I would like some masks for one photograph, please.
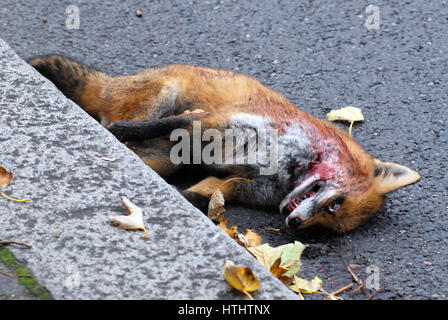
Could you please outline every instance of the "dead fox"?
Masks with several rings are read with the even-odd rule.
[[[163,177],[171,176],[184,165],[170,161],[170,149],[174,146],[169,136],[172,130],[182,128],[192,133],[194,120],[200,119],[202,133],[211,128],[221,132],[228,129],[269,129],[278,131],[277,150],[277,172],[269,175],[261,175],[257,169],[257,164],[222,165],[202,164],[208,167],[218,168],[230,177],[242,177],[252,181],[234,180],[223,184],[228,178],[221,179],[211,176],[182,192],[185,197],[202,209],[207,206],[209,198],[218,187],[223,193],[226,201],[237,202],[251,206],[275,206],[285,215],[287,226],[303,228],[318,224],[342,234],[364,223],[382,207],[384,194],[417,181],[421,178],[418,173],[404,166],[375,159],[345,132],[329,122],[318,119],[299,109],[278,92],[266,87],[254,78],[230,71],[183,65],[172,65],[162,68],[152,68],[135,75],[112,77],[67,58],[59,56],[44,56],[29,60],[30,64],[53,83],[66,95],[107,128],[125,140],[145,140],[127,143],[147,164]],[[204,111],[197,116],[193,113],[184,114],[197,109]]]

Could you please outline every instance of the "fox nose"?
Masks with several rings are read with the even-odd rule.
[[[302,220],[300,218],[296,217],[292,218],[288,218],[287,221],[287,225],[292,228],[295,228],[299,226],[302,222]]]

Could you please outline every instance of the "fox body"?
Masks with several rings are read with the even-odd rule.
[[[135,75],[113,77],[60,56],[45,56],[32,59],[29,63],[58,87],[61,91],[112,132],[122,125],[142,122],[146,125],[156,129],[138,141],[126,142],[146,163],[162,176],[171,176],[183,165],[170,162],[170,151],[173,146],[169,132],[180,127],[192,133],[194,116],[187,111],[201,110],[200,122],[202,133],[211,128],[223,132],[228,129],[238,129],[273,130],[278,133],[278,147],[277,172],[269,175],[261,175],[257,164],[202,164],[225,172],[230,177],[239,177],[250,179],[251,183],[236,179],[224,183],[227,179],[209,177],[183,192],[184,196],[199,207],[205,208],[210,197],[219,187],[227,201],[239,202],[251,206],[275,206],[283,213],[289,226],[302,228],[317,224],[341,233],[351,230],[368,220],[381,208],[385,194],[421,179],[417,172],[397,164],[383,162],[374,158],[342,130],[327,121],[318,119],[299,109],[278,92],[266,87],[256,79],[230,71],[183,65],[173,65],[162,68],[154,68]]]

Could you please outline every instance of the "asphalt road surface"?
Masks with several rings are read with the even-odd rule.
[[[243,1],[58,1],[32,1],[0,0],[0,34],[24,60],[39,54],[57,53],[67,55],[112,75],[132,74],[150,67],[178,63],[229,69],[253,76],[282,93],[299,107],[323,119],[329,110],[351,105],[361,108],[366,120],[353,126],[353,136],[375,157],[405,165],[419,172],[423,179],[419,182],[388,195],[384,209],[367,224],[343,236],[335,235],[322,230],[297,231],[285,228],[284,219],[279,213],[230,206],[227,215],[230,224],[243,228],[280,228],[280,231],[264,231],[264,241],[277,245],[297,240],[313,245],[304,254],[302,273],[305,278],[317,274],[325,280],[324,287],[329,292],[353,281],[346,268],[350,264],[360,264],[356,272],[365,280],[368,276],[366,268],[373,265],[379,269],[379,285],[385,288],[375,297],[381,299],[448,299],[447,261],[448,231],[448,154],[447,150],[448,92],[448,1],[396,1],[392,4],[385,1],[375,2],[379,11],[379,29],[365,27],[365,22],[372,13],[364,11],[370,3],[363,1],[307,1],[285,0]],[[79,28],[66,11],[68,5],[76,5],[79,10]],[[344,297],[361,299],[365,297],[363,293],[349,294]],[[142,17],[135,16],[136,10],[141,10]]]

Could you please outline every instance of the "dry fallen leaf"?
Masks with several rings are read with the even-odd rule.
[[[292,277],[300,271],[301,263],[300,259],[302,253],[306,246],[296,240],[294,243],[287,244],[277,248],[281,250],[281,256],[282,262],[280,266],[289,269],[285,276]]]
[[[117,160],[115,158],[111,158],[103,156],[102,159],[106,161],[113,162]]]
[[[323,287],[323,281],[316,275],[313,280],[308,280],[304,279],[294,276],[294,282],[288,287],[292,290],[298,294],[301,300],[305,300],[301,293],[309,294],[316,293],[320,293],[328,295],[323,300],[344,300],[336,295],[346,290],[352,286],[347,286],[339,290],[332,293],[329,293],[323,290],[322,285]]]
[[[319,292],[321,292],[323,281],[316,275],[313,280],[308,280],[300,278],[296,276],[294,276],[294,282],[290,287],[293,291],[303,293],[309,294]]]
[[[6,168],[0,167],[0,189],[5,188],[9,185],[13,177],[13,176],[12,172],[7,172]],[[16,202],[26,202],[30,200],[26,199],[18,199],[12,198],[1,192],[0,191],[0,195],[4,197],[9,200]]]
[[[248,244],[248,247],[252,247],[259,246],[262,244],[262,239],[260,235],[253,230],[249,229],[245,229],[245,233],[244,235],[247,240]]]
[[[251,180],[239,177],[235,177],[227,180],[222,183],[213,193],[210,198],[208,209],[208,217],[216,222],[221,222],[221,220],[225,211],[225,206],[224,208],[225,202],[224,195],[220,188],[224,186],[226,183],[237,180],[242,180],[250,183]],[[200,109],[196,109],[192,111],[187,110],[183,113],[191,113],[204,112]]]
[[[327,114],[327,119],[330,121],[363,121],[364,119],[361,109],[352,106],[348,106],[343,108],[335,110],[331,110],[331,112]]]
[[[184,114],[199,113],[206,112],[202,109],[195,109],[193,110],[186,110],[182,113]]]
[[[8,172],[4,167],[0,167],[0,188],[6,188],[10,183],[13,177],[13,176],[12,172]]]
[[[274,263],[279,257],[279,255],[276,256],[274,253],[274,248],[272,247],[268,244],[263,244],[263,245],[255,247],[251,247],[249,250],[264,267],[269,270]]]
[[[227,234],[232,238],[239,244],[245,248],[246,248],[246,250],[249,245],[248,239],[243,235],[237,232],[237,228],[236,226],[232,226],[231,228],[227,230]]]
[[[300,261],[301,254],[305,247],[302,243],[296,241],[293,243],[291,243],[277,247],[272,247],[268,244],[264,244],[260,246],[247,248],[257,259],[269,271],[278,258],[281,258],[281,262],[279,266],[288,270],[283,276],[292,277],[300,271],[301,262]]]
[[[225,232],[227,233],[228,232],[227,221],[224,216],[225,215],[222,215],[219,223],[218,226],[220,228]]]
[[[287,269],[280,267],[281,261],[281,257],[279,257],[273,264],[270,268],[271,273],[275,275],[273,276],[279,277],[281,276],[288,271]]]
[[[110,218],[112,223],[122,229],[129,230],[141,230],[145,232],[144,236],[147,237],[147,233],[146,229],[144,225],[143,217],[143,213],[141,209],[135,205],[128,199],[122,195],[121,200],[122,205],[126,208],[126,216],[113,216]]]
[[[250,245],[248,239],[243,235],[239,234],[236,230],[236,225],[228,229],[226,220],[224,216],[225,210],[225,202],[224,195],[220,188],[224,186],[227,182],[238,180],[242,180],[250,183],[252,181],[244,178],[236,177],[235,178],[231,178],[223,182],[220,187],[215,190],[211,196],[208,207],[208,217],[212,220],[218,223],[218,226],[241,245],[246,248]],[[187,110],[183,113],[193,113],[204,112],[200,109],[196,109],[192,111]],[[248,236],[251,237],[251,242],[255,244],[255,236],[251,234]]]
[[[350,122],[349,134],[351,137],[351,133],[352,127],[355,121],[363,121],[364,119],[361,109],[352,106],[348,106],[337,110],[331,110],[331,112],[327,114],[327,120],[332,121],[346,121]]]
[[[223,217],[223,213],[225,212],[225,207],[224,209],[225,202],[223,194],[220,189],[216,189],[216,191],[212,194],[208,207],[208,217],[212,220],[218,222],[220,222],[221,217]]]
[[[218,223],[219,221],[218,227],[222,229],[225,232],[239,244],[245,248],[251,247],[258,246],[262,244],[262,238],[254,231],[250,229],[245,229],[245,235],[239,233],[236,226],[233,226],[229,229],[227,226],[227,222],[224,215],[220,215],[217,219]]]
[[[231,261],[226,261],[224,268],[224,277],[227,282],[234,288],[239,291],[245,293],[252,301],[253,299],[250,293],[255,291],[260,288],[260,283],[258,278],[256,274],[249,267],[245,267],[237,266]]]
[[[293,279],[284,275],[287,271],[288,273],[288,269],[284,268],[280,266],[281,262],[281,257],[279,257],[270,268],[270,272],[281,281],[285,284],[288,285],[292,284],[293,283]]]

